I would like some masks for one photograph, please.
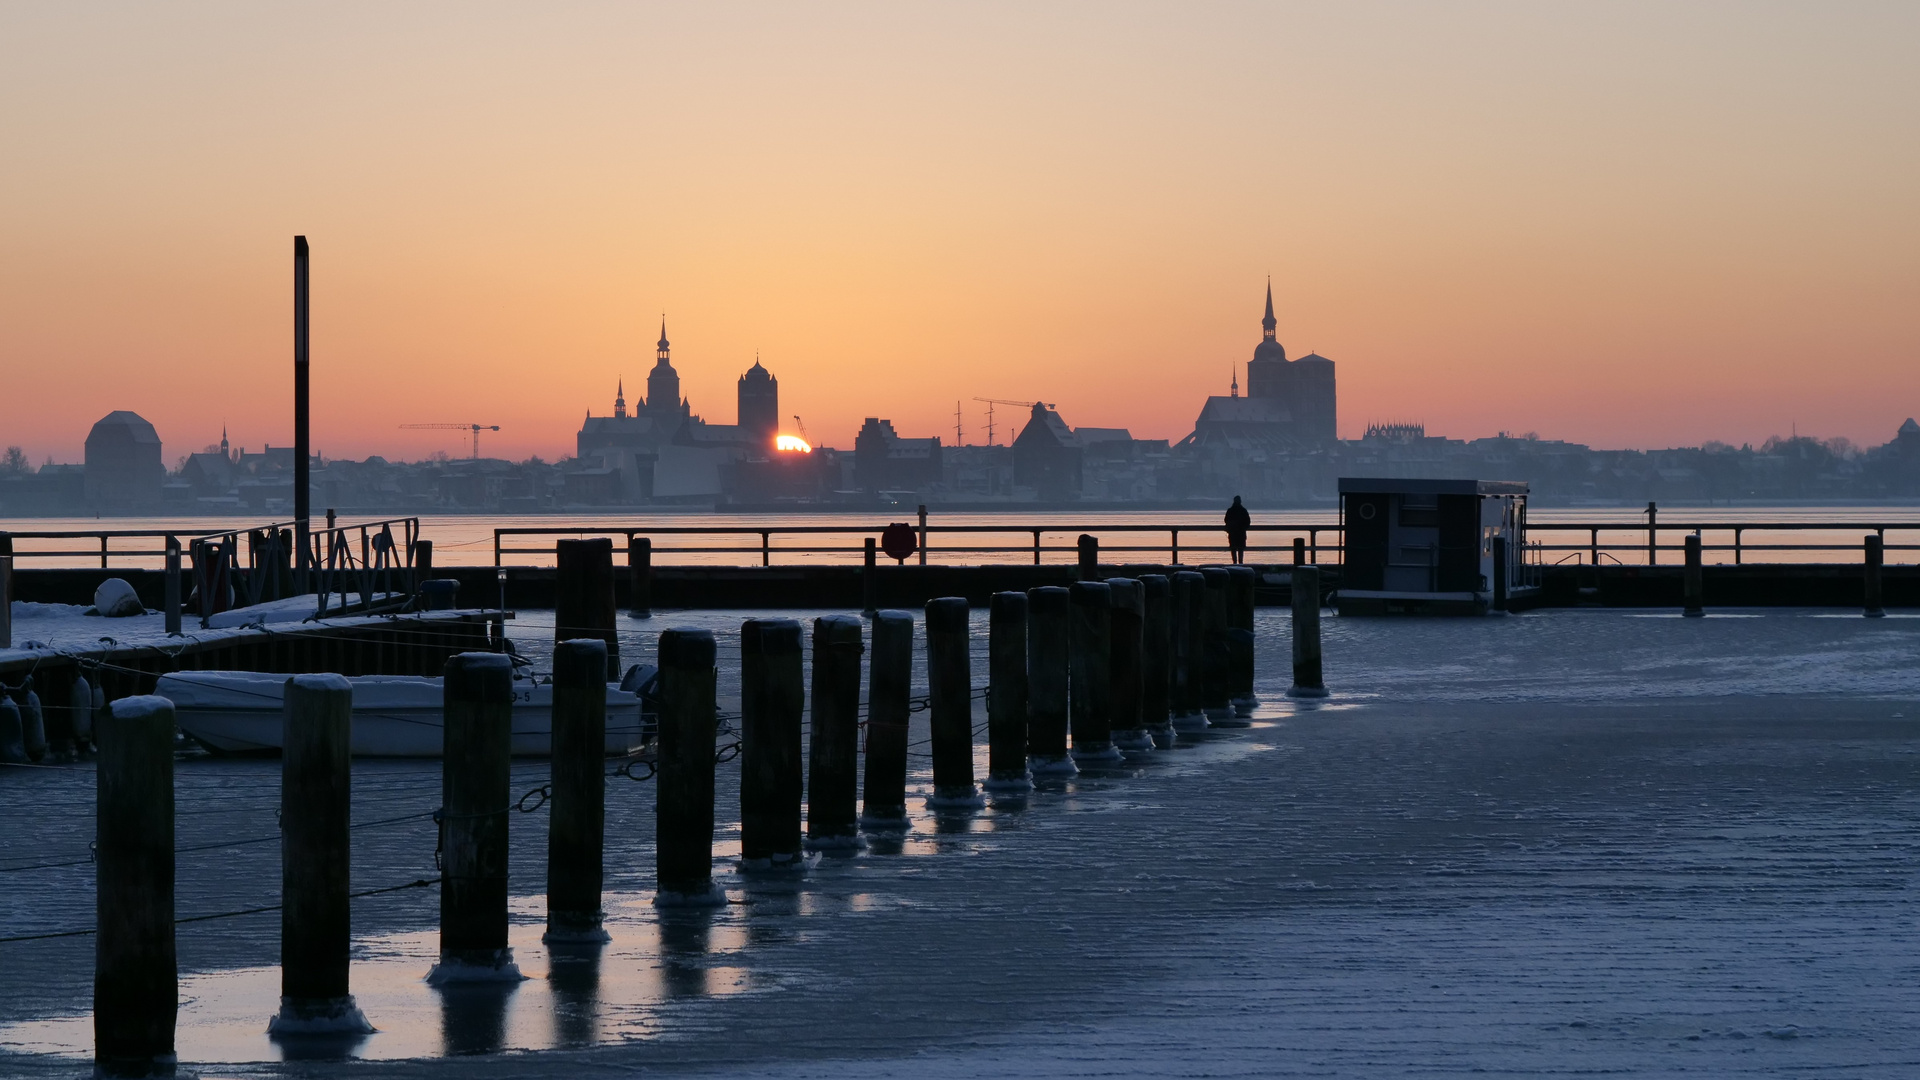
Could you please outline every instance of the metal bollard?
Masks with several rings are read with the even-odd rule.
[[[812,719],[809,753],[808,798],[808,844],[816,848],[858,846],[859,721],[858,717],[863,629],[858,617],[830,616],[815,619],[813,637]]]
[[[439,816],[442,844],[440,959],[428,975],[429,984],[517,981],[522,978],[508,943],[508,816],[512,812],[510,786],[512,673],[510,657],[495,653],[461,653],[447,659],[444,670],[443,804]]]
[[[1070,702],[1069,648],[1071,609],[1069,589],[1048,585],[1028,590],[1027,678],[1028,682],[1028,748],[1030,771],[1035,774],[1075,774],[1077,770],[1068,753]]]
[[[282,840],[282,994],[278,1013],[268,1025],[269,1036],[370,1034],[373,1030],[350,992],[351,685],[338,674],[309,674],[290,677],[284,687],[281,822]]]
[[[602,942],[611,940],[602,927],[601,899],[604,880],[604,837],[607,685],[603,676],[607,666],[605,643],[595,637],[560,641],[554,650],[552,684],[553,691],[550,754],[551,796],[546,878],[548,915],[545,942]]]

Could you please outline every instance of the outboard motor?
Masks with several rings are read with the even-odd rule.
[[[628,667],[618,687],[623,691],[635,694],[641,701],[643,742],[650,742],[657,736],[660,707],[660,671],[655,665],[637,664]]]

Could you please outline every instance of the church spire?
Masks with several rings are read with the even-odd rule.
[[[626,403],[624,397],[623,379],[617,383],[617,387],[614,416],[617,418],[623,418],[627,415],[626,410]]]
[[[657,359],[662,362],[669,362],[669,346],[663,314],[661,328],[661,335],[657,345]]]
[[[1274,313],[1270,276],[1269,278],[1266,293],[1265,312],[1262,320],[1263,332],[1263,339],[1269,341],[1275,340],[1277,323]]]

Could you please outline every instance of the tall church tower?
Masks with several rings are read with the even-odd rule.
[[[614,418],[623,418],[627,416],[623,379],[617,385]]]
[[[1330,447],[1337,438],[1337,408],[1335,366],[1333,362],[1313,352],[1290,362],[1276,336],[1277,322],[1274,312],[1271,284],[1269,280],[1262,321],[1263,335],[1248,366],[1247,393],[1250,398],[1271,400],[1286,410],[1299,442],[1307,446]]]
[[[755,363],[738,381],[737,425],[762,449],[771,450],[779,427],[778,380],[761,364],[757,355]]]
[[[1263,337],[1248,365],[1247,395],[1252,398],[1272,398],[1284,396],[1288,362],[1284,348],[1276,339],[1277,322],[1274,311],[1270,280],[1267,287],[1264,318],[1262,319]]]
[[[670,361],[670,348],[663,317],[660,339],[657,343],[657,356],[656,365],[648,375],[645,408],[651,414],[664,417],[679,415],[682,411],[679,378]]]

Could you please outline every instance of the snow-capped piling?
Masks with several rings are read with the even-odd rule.
[[[652,575],[650,538],[630,536],[628,543],[629,610],[633,618],[646,619],[651,618]]]
[[[175,1061],[174,1038],[178,993],[174,917],[175,858],[173,769],[174,707],[160,696],[123,697],[98,719],[99,764],[97,777],[96,866],[97,933],[93,1008],[96,1076],[171,1075]]]
[[[165,572],[164,595],[164,629],[168,635],[179,635],[182,631],[182,582],[181,547],[177,536],[167,535],[164,544],[164,564]],[[205,546],[197,546],[197,551],[204,556]],[[203,607],[207,601],[203,595],[202,601]],[[200,566],[196,565],[196,571],[201,570]]]
[[[547,941],[603,941],[601,901],[604,873],[604,848],[607,667],[605,643],[596,638],[577,638],[558,642],[554,652],[550,761],[551,803],[547,857]]]
[[[1031,787],[1027,758],[1028,749],[1027,594],[1011,590],[992,594],[989,615],[989,678],[988,693],[989,787],[1004,790],[1023,790]]]
[[[858,841],[859,730],[859,704],[863,627],[858,617],[830,616],[814,619],[811,727],[808,770],[808,841],[815,847],[851,846]]]
[[[1071,614],[1069,640],[1070,709],[1072,754],[1077,761],[1118,759],[1118,751],[1113,747],[1111,729],[1112,690],[1111,681],[1111,587],[1104,582],[1075,581],[1069,588]]]
[[[863,813],[863,822],[868,828],[905,823],[905,794],[913,637],[913,619],[908,611],[886,610],[873,614]]]
[[[658,650],[661,690],[656,797],[656,840],[657,886],[656,905],[723,903],[725,897],[714,889],[711,873],[716,755],[716,645],[711,631],[674,628],[661,633]]]
[[[1199,571],[1177,571],[1170,579],[1170,616],[1171,644],[1170,691],[1172,723],[1176,730],[1205,730],[1209,725],[1202,706],[1203,663],[1200,655],[1204,644],[1204,577]]]
[[[1028,590],[1027,665],[1028,693],[1028,753],[1033,773],[1071,773],[1076,770],[1068,755],[1071,603],[1068,588],[1048,586]]]
[[[1125,750],[1152,749],[1152,741],[1142,722],[1142,698],[1144,683],[1141,658],[1143,647],[1145,607],[1143,586],[1137,579],[1116,577],[1107,579],[1110,601],[1109,619],[1110,737],[1116,747]]]
[[[740,791],[742,863],[749,868],[767,868],[795,864],[803,855],[801,816],[803,789],[802,734],[805,700],[801,625],[794,619],[751,619],[741,626],[741,770]]]
[[[1683,615],[1687,617],[1700,617],[1704,615],[1703,605],[1702,554],[1700,533],[1696,532],[1684,537],[1685,563],[1683,573]]]
[[[607,667],[602,681],[619,680],[622,672],[618,646],[611,538],[601,537],[584,539],[561,539],[556,541],[555,617],[555,641],[590,637],[605,641],[607,648]]]
[[[283,901],[281,937],[282,989],[279,1011],[267,1027],[270,1035],[365,1034],[373,1030],[350,994],[351,686],[342,675],[308,674],[290,677],[284,688],[281,816]]]
[[[1246,566],[1228,567],[1228,590],[1227,627],[1229,700],[1238,716],[1249,716],[1257,703],[1254,689],[1255,669],[1254,628],[1256,571]]]
[[[1864,536],[1863,567],[1863,587],[1864,615],[1869,618],[1884,617],[1882,595],[1882,570],[1884,558],[1884,545],[1882,535],[1875,533]]]
[[[979,798],[973,779],[972,706],[969,647],[969,605],[964,597],[946,597],[929,600],[925,612],[934,791],[933,803],[966,804]]]
[[[1142,672],[1141,723],[1150,736],[1157,734],[1170,735],[1171,610],[1170,583],[1167,575],[1147,574],[1139,578],[1142,590],[1143,610],[1141,665]]]
[[[511,808],[510,775],[512,676],[510,659],[502,654],[469,652],[449,657],[443,671],[443,805],[440,812],[441,852],[440,959],[427,977],[432,984],[520,979],[508,942],[508,833]]]
[[[1329,696],[1323,681],[1320,623],[1321,597],[1319,567],[1311,565],[1303,565],[1292,568],[1292,637],[1293,683],[1287,692],[1290,697],[1316,698]]]
[[[1234,711],[1232,707],[1228,631],[1230,575],[1225,567],[1206,567],[1201,570],[1203,585],[1200,594],[1202,620],[1195,665],[1199,674],[1201,708],[1210,720],[1231,718]]]

